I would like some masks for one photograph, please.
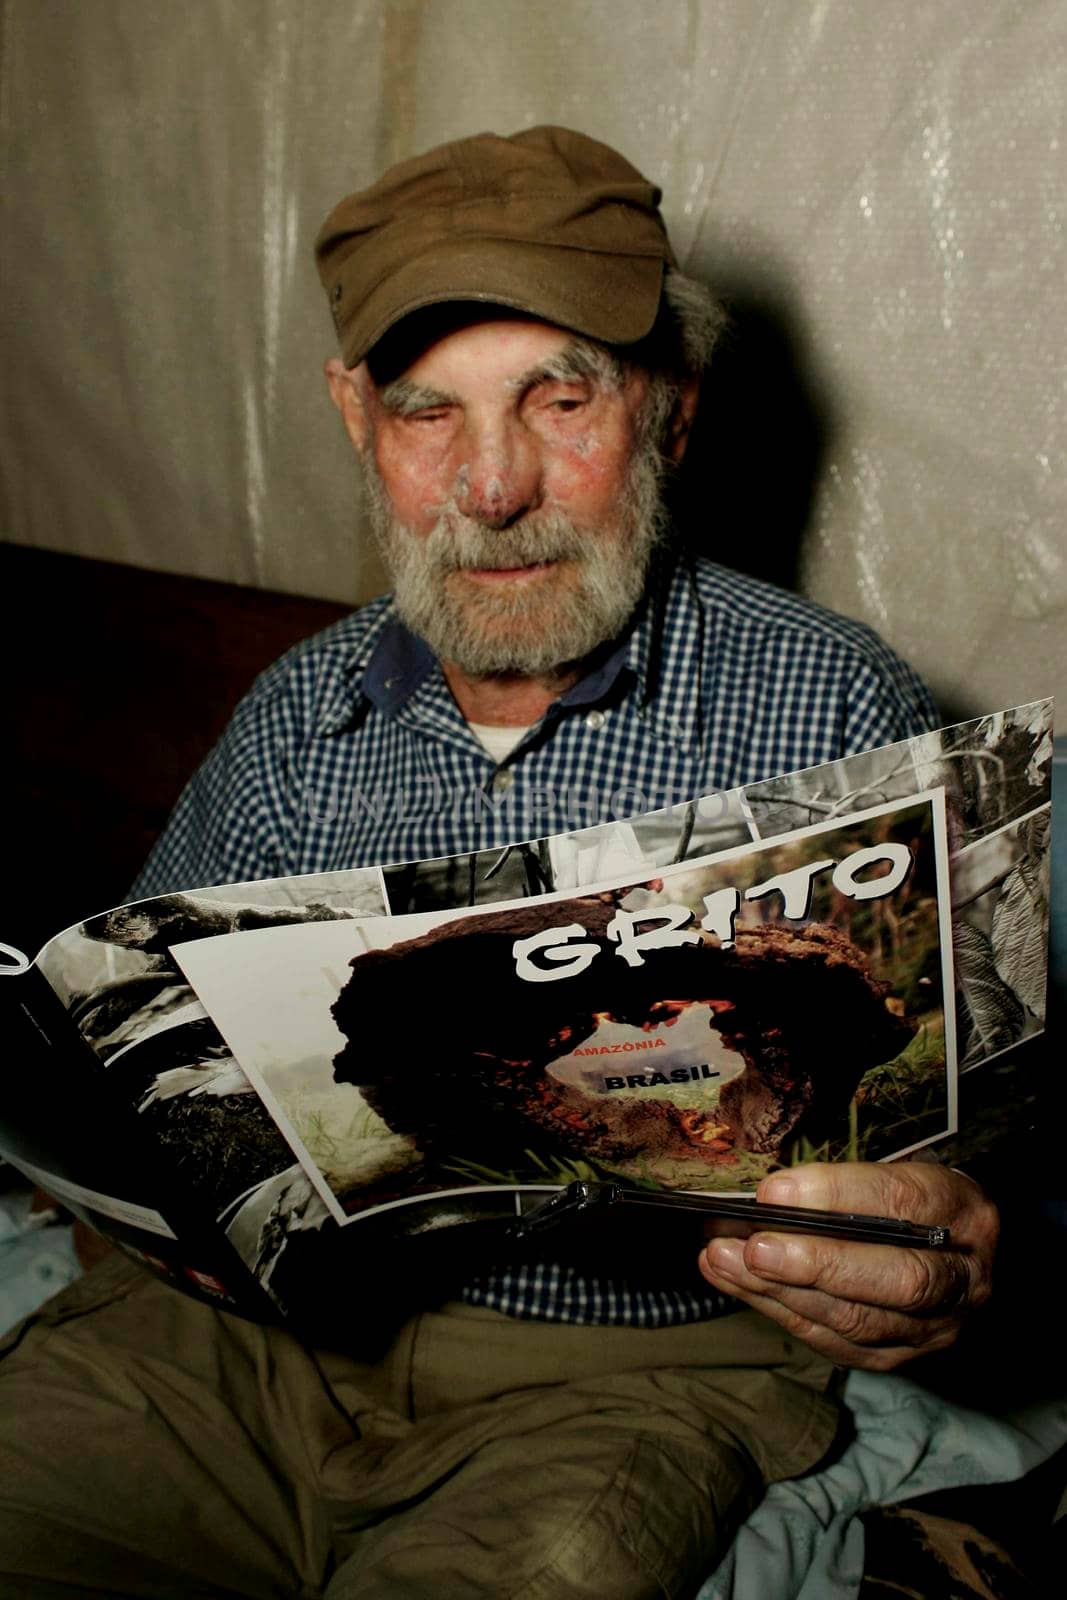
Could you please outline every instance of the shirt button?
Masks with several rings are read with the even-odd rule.
[[[606,723],[606,714],[602,711],[598,709],[593,709],[585,716],[585,723],[586,727],[593,731],[599,731]]]
[[[498,793],[504,793],[512,788],[514,781],[513,773],[508,769],[501,769],[493,776],[491,788]]]

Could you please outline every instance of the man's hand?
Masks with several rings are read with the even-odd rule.
[[[992,1261],[999,1229],[998,1211],[973,1179],[935,1164],[912,1162],[888,1165],[853,1163],[802,1166],[764,1178],[756,1193],[762,1202],[899,1217],[921,1223],[947,1225],[952,1232],[949,1250],[921,1250],[796,1234],[760,1232],[747,1239],[715,1239],[702,1252],[699,1269],[716,1288],[742,1299],[837,1364],[884,1371],[920,1355],[943,1349],[954,1341],[968,1312],[986,1302],[991,1290]]]

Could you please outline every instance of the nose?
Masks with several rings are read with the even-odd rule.
[[[541,502],[541,464],[537,443],[519,421],[513,420],[503,424],[469,429],[464,441],[466,447],[455,475],[455,500],[461,514],[488,527],[502,530],[510,526]]]

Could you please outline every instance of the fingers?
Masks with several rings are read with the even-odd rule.
[[[948,1224],[955,1248],[941,1251],[863,1243],[820,1236],[764,1232],[745,1240],[710,1240],[700,1259],[700,1270],[718,1289],[740,1298],[837,1363],[885,1371],[916,1355],[948,1346],[958,1333],[964,1314],[988,1299],[998,1224],[997,1212],[977,1184],[962,1174],[924,1162],[882,1166],[843,1164],[799,1167],[763,1180],[757,1197],[766,1202],[902,1217],[919,1222]]]
[[[911,1344],[925,1338],[926,1327],[938,1319],[949,1323],[958,1308],[958,1297],[951,1293],[940,1306],[923,1306],[922,1310],[871,1285],[889,1282],[883,1265],[852,1261],[850,1252],[918,1255],[886,1245],[847,1245],[839,1240],[827,1240],[830,1250],[837,1244],[838,1257],[822,1275],[806,1267],[802,1247],[809,1244],[778,1234],[758,1234],[747,1240],[724,1238],[710,1242],[703,1259],[719,1286],[734,1294],[757,1294],[764,1299],[774,1298],[799,1316],[833,1331],[853,1344]],[[783,1263],[778,1248],[784,1244],[788,1260]],[[768,1252],[776,1258],[776,1267],[768,1266]],[[792,1251],[799,1242],[802,1250]]]
[[[711,1241],[705,1254],[721,1269],[727,1258],[724,1247],[736,1246],[748,1272],[759,1278],[765,1291],[772,1285],[795,1286],[822,1292],[825,1296],[871,1307],[892,1308],[913,1316],[950,1313],[985,1293],[985,1263],[957,1250],[939,1251],[851,1242],[829,1237],[760,1233],[743,1242],[730,1239]]]
[[[740,1270],[735,1278],[715,1273],[711,1280],[719,1288],[739,1298],[835,1364],[874,1371],[889,1371],[911,1359],[951,1345],[958,1331],[958,1319],[938,1319],[920,1323],[915,1319],[897,1317],[860,1308],[872,1319],[869,1323],[851,1319],[848,1308],[836,1302],[829,1305],[816,1296],[809,1297],[802,1291],[783,1291],[778,1298],[763,1292],[767,1287]]]
[[[760,1184],[756,1196],[762,1202],[899,1217],[920,1223],[948,1225],[953,1231],[953,1241],[965,1246],[985,1243],[987,1233],[996,1233],[996,1211],[977,1184],[960,1172],[928,1162],[904,1162],[887,1164],[859,1163],[809,1164],[771,1175]]]
[[[803,1274],[821,1267],[832,1276],[831,1258],[839,1262],[843,1273],[849,1260],[865,1278],[870,1271],[870,1291],[876,1303],[911,1305],[918,1311],[953,1302],[981,1303],[989,1294],[993,1256],[999,1232],[998,1211],[978,1184],[964,1174],[932,1163],[910,1162],[884,1165],[857,1163],[811,1164],[773,1175],[760,1185],[756,1197],[762,1201],[898,1217],[920,1223],[948,1225],[953,1249],[943,1252],[894,1250],[874,1256],[843,1255],[827,1240],[830,1251],[795,1253],[790,1281],[805,1281]],[[857,1286],[843,1282],[838,1286],[825,1284],[835,1292],[849,1292]],[[765,1264],[771,1265],[771,1252],[764,1253]]]

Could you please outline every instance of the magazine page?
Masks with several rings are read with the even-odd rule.
[[[146,1182],[135,1161],[119,1155],[121,1142],[100,1098],[91,1060],[86,1063],[84,1046],[40,976],[30,968],[18,982],[5,982],[0,990],[8,1067],[0,1110],[0,1152],[37,1185],[47,1190],[55,1199],[76,1209],[91,1209],[121,1225],[163,1238],[173,1238],[173,1229],[146,1195]]]
[[[840,819],[856,809],[941,786],[946,795],[962,1072],[987,1064],[1040,1032],[1044,1023],[1048,944],[1053,702],[1046,699],[949,726],[918,737],[798,771],[570,834],[459,856],[386,867],[383,874],[390,913],[497,903],[530,894],[584,885],[717,852],[754,839],[769,840],[819,820]]]
[[[178,945],[172,953],[205,1003],[333,1223],[409,1229],[420,1224],[396,1213],[422,1207],[429,1227],[487,1185],[535,1191],[579,1177],[611,1177],[658,1187],[744,1192],[793,1154],[878,1159],[901,1155],[954,1131],[956,1066],[944,795],[938,790],[662,869],[653,877],[594,884],[576,895],[553,891],[493,907],[255,930]]]
[[[929,788],[944,787],[947,808],[960,1066],[958,1134],[937,1147],[937,1158],[957,1165],[1024,1136],[1032,1125],[1046,1069],[1044,1053],[1031,1045],[1044,1028],[1050,904],[1049,894],[1053,704],[1049,698],[945,727],[929,734],[639,816],[572,834],[442,860],[387,867],[384,875],[390,912],[476,905],[609,878],[625,857],[635,873],[730,847],[747,839],[770,839],[806,824]]]
[[[179,1183],[165,1183],[159,1154],[143,1136],[134,1108],[113,1097],[96,1061],[37,968],[30,965],[16,980],[0,984],[0,1004],[7,1063],[0,1109],[0,1154],[63,1208],[118,1243],[125,1252],[192,1296],[260,1319],[274,1312],[257,1281],[210,1219],[197,1210],[194,1195]]]
[[[943,785],[947,808],[959,1059],[959,1131],[936,1148],[937,1158],[957,1166],[1022,1140],[1032,1128],[1048,1070],[1048,1056],[1035,1042],[1044,1030],[1050,918],[1051,796],[1053,750],[1053,702],[1046,699],[944,728],[918,738],[746,788],[744,794],[757,832],[764,838],[785,827],[905,793],[919,785]]]
[[[171,941],[295,919],[365,916],[385,908],[380,873],[373,869],[164,896],[88,919],[51,940],[36,960],[6,973],[2,991],[10,1044],[16,1029],[22,1069],[0,1102],[0,1152],[34,1182],[182,1289],[260,1317],[272,1308],[216,1226],[219,1213],[252,1186],[261,1187],[294,1165],[291,1152],[169,952]]]
[[[935,1147],[959,1159],[968,1139],[993,1140],[1009,1104],[1016,1113],[1034,1097],[1017,1046],[1041,1031],[1048,914],[1047,849],[1051,762],[1051,702],[1038,702],[821,766],[562,836],[431,861],[193,890],[97,916],[50,941],[37,963],[110,1082],[279,1306],[301,1303],[341,1261],[341,1239],[404,1237],[459,1221],[499,1219],[570,1178],[627,1168],[634,1181],[747,1190],[769,1164],[824,1154],[897,1154],[961,1132]],[[410,1028],[421,1041],[418,1071],[432,1084],[445,1040],[437,996],[406,971],[432,936],[471,948],[455,913],[543,914],[571,899],[567,915],[584,932],[538,962],[561,972],[584,960],[581,943],[602,951],[589,974],[630,968],[607,937],[607,923],[653,904],[685,906],[705,950],[723,942],[704,900],[715,884],[740,896],[734,955],[785,911],[782,895],[747,896],[776,869],[748,847],[777,843],[836,861],[837,841],[792,839],[826,823],[846,830],[854,817],[937,791],[944,795],[944,839],[938,843],[937,800],[926,799],[934,876],[913,874],[881,902],[843,895],[830,867],[813,876],[813,908],[798,923],[850,943],[870,985],[888,984],[881,1011],[909,1028],[902,1048],[863,1070],[828,1126],[794,1101],[766,1112],[766,1149],[749,1148],[723,1116],[716,1124],[707,1088],[737,1107],[739,1039],[715,1024],[727,1011],[691,999],[674,1022],[625,1011],[615,1024],[640,1032],[574,1039],[570,1063],[553,1058],[567,1094],[587,1093],[589,1072],[626,1137],[581,1140],[558,1104],[550,1122],[565,1138],[521,1143],[520,1118],[505,1140],[464,1136],[432,1179],[442,1140],[399,1122],[386,1085],[359,1081],[360,1060],[398,1063]],[[305,991],[290,1000],[310,1028],[297,1039],[268,995],[262,1013],[292,1046],[291,1077],[249,1033],[256,964],[274,962],[286,984],[287,956],[251,957],[252,947],[307,936],[324,947],[317,968],[296,957]],[[495,981],[471,959],[453,981],[459,1020],[483,1013]],[[199,985],[226,988],[224,965],[205,951],[212,940],[231,950],[232,992],[212,1000],[210,1018],[188,975],[197,960]],[[898,1116],[886,1069],[906,1053],[919,1090]],[[655,1173],[633,1151],[633,1119],[663,1126]],[[845,1062],[839,1015],[823,1015],[823,1056]],[[555,978],[526,985],[543,1008],[569,984]],[[383,969],[371,984],[369,960],[359,971],[368,995],[355,1006],[356,957],[373,955]],[[957,994],[953,1005],[945,916],[950,896]],[[695,902],[688,886],[669,874],[677,867],[706,875]],[[737,881],[710,876],[728,859],[744,869]],[[681,1131],[696,1111],[703,1152]],[[435,1113],[450,1130],[455,1119],[442,1092]],[[329,1009],[350,992],[343,1029]],[[390,1006],[377,1004],[383,973],[389,973]],[[654,1055],[672,1068],[637,1071]],[[660,954],[645,946],[645,978]],[[567,924],[542,923],[528,938]]]

